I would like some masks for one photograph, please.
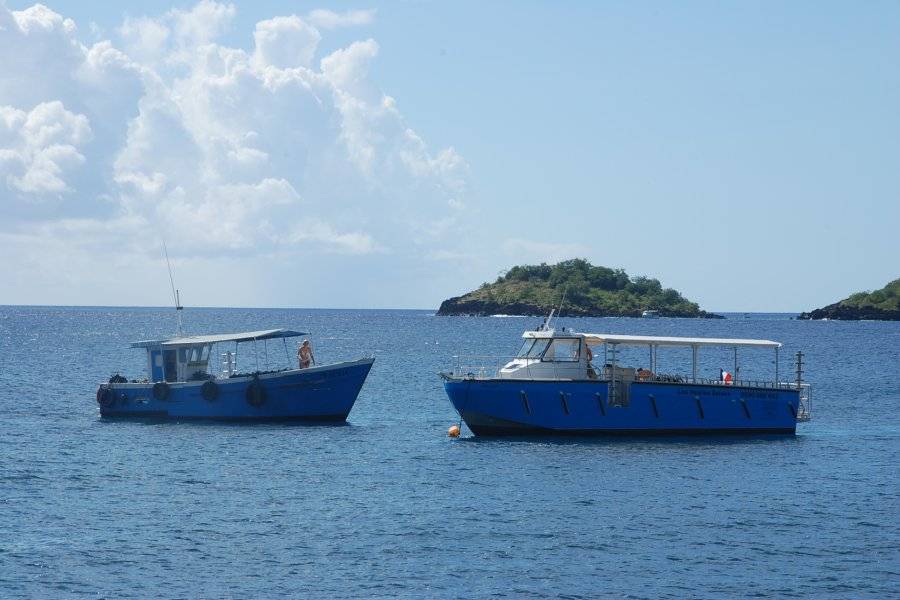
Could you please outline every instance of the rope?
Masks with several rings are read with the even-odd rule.
[[[462,409],[458,410],[459,419],[457,425],[461,432],[461,427],[463,422],[463,418],[462,414],[467,406],[469,402],[470,398],[470,387],[471,383],[466,383],[466,398],[464,403]]]

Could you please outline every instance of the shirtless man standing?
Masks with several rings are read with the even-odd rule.
[[[309,340],[304,340],[302,344],[298,349],[298,354],[299,368],[304,369],[309,367],[311,363],[314,364],[314,358]]]

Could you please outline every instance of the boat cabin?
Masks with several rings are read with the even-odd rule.
[[[576,332],[566,328],[560,330],[544,329],[523,332],[523,344],[516,357],[498,370],[498,377],[504,379],[597,379],[617,381],[667,381],[666,376],[657,374],[657,352],[660,347],[690,347],[692,351],[692,369],[689,381],[699,384],[698,369],[698,356],[701,348],[713,346],[733,348],[734,370],[728,377],[735,377],[739,371],[738,348],[773,348],[775,369],[773,382],[779,382],[778,356],[781,343],[768,340],[642,336]],[[618,352],[622,346],[642,346],[647,348],[649,369],[636,369],[618,365]],[[596,353],[603,366],[599,370],[592,363]]]
[[[553,330],[527,331],[523,334],[523,344],[515,358],[500,369],[498,374],[500,378],[512,379],[525,378],[582,379],[589,377],[590,351],[585,343],[584,335],[563,328],[559,333]]]
[[[148,340],[131,343],[131,348],[145,348],[147,352],[148,380],[152,382],[175,382],[194,381],[213,378],[209,371],[209,364],[215,345],[219,343],[234,342],[234,350],[227,351],[221,355],[223,368],[222,375],[228,378],[236,373],[238,342],[253,342],[255,346],[253,356],[256,371],[260,371],[259,356],[257,343],[262,341],[265,355],[264,367],[268,362],[268,348],[266,344],[268,340],[281,339],[306,335],[306,333],[282,329],[229,334],[221,334],[198,336],[184,336],[161,340]],[[285,343],[285,353],[288,354]]]

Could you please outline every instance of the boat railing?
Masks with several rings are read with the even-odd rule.
[[[805,422],[811,419],[812,402],[811,395],[812,397],[810,384],[805,384],[801,383],[799,393],[799,405],[797,413],[797,421],[801,422]]]
[[[778,389],[796,389],[796,384],[787,382],[776,382],[769,380],[737,379],[729,381],[724,381],[718,378],[694,378],[690,375],[670,374],[656,374],[651,376],[642,378],[638,377],[634,381],[643,382],[688,384],[735,387]]]
[[[509,363],[514,358],[510,357],[488,355],[453,355],[455,365],[449,374],[453,376],[482,379],[489,379],[498,377],[500,370],[504,365]]]
[[[626,381],[641,383],[661,383],[691,385],[718,386],[740,388],[757,388],[779,390],[795,390],[798,386],[793,382],[776,382],[769,380],[739,379],[727,382],[717,378],[694,378],[689,375],[659,373],[644,377],[637,377]],[[449,376],[473,379],[498,379],[501,368],[513,360],[521,360],[520,357],[488,355],[453,355],[454,365]],[[525,361],[524,377],[516,377],[527,379],[557,379],[572,380],[571,364],[548,361],[540,361],[540,373],[532,373],[531,361]],[[811,408],[809,384],[800,384],[801,401],[797,420],[806,420]],[[599,380],[605,380],[600,377],[601,369],[591,364]],[[565,365],[564,371],[560,374],[560,368]],[[552,373],[548,373],[548,368],[552,369]]]

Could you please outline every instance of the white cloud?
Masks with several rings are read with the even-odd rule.
[[[65,19],[60,15],[41,4],[37,4],[25,10],[12,12],[12,15],[21,31],[27,34],[35,32],[52,32],[57,29],[61,28],[68,33],[74,33],[77,28],[74,22],[70,19]]]
[[[94,247],[98,235],[117,248],[117,257],[156,259],[161,234],[169,239],[172,254],[211,260],[278,256],[392,256],[396,260],[419,261],[455,240],[464,216],[468,165],[452,148],[433,150],[405,121],[396,102],[373,81],[369,70],[380,49],[375,39],[357,41],[317,60],[323,30],[370,23],[375,11],[314,11],[306,16],[272,16],[243,34],[253,44],[249,51],[219,43],[220,36],[234,26],[235,6],[203,0],[189,10],[175,9],[156,16],[132,16],[110,31],[114,38],[83,44],[76,23],[41,5],[13,13],[0,4],[0,182],[4,219],[0,220],[0,253],[13,244],[30,244],[37,273],[54,272],[48,265],[59,259],[60,238],[71,248],[73,270],[108,260],[108,250]],[[61,196],[61,214],[51,215],[32,199]]]
[[[310,219],[302,222],[293,227],[289,235],[292,242],[297,243],[309,242],[314,246],[319,245],[330,251],[351,254],[366,254],[385,251],[373,239],[370,235],[360,232],[338,232],[331,225],[315,219]]]
[[[66,174],[84,163],[85,159],[78,149],[91,138],[91,129],[87,117],[69,112],[59,100],[40,104],[27,113],[10,106],[0,106],[0,174],[9,188],[26,193],[59,193],[71,191],[65,180]]]
[[[268,20],[258,22],[254,33],[255,47],[254,58],[259,66],[272,66],[283,69],[302,66],[307,68],[311,65],[316,50],[321,38],[319,31],[295,15],[285,17],[278,17]]]
[[[368,71],[369,65],[378,54],[379,46],[374,40],[370,39],[360,42],[355,42],[345,49],[339,49],[321,60],[322,71],[326,79],[334,86],[337,91],[361,97],[361,91],[372,91],[365,86],[368,81]]]
[[[167,24],[148,17],[135,18],[127,17],[121,26],[117,30],[123,44],[123,49],[136,60],[151,62],[163,54],[170,40],[171,32]]]
[[[201,0],[189,12],[174,8],[166,15],[167,19],[173,23],[173,30],[178,41],[182,45],[188,47],[195,47],[211,42],[228,29],[236,13],[236,7],[232,4],[217,3],[211,0]]]
[[[343,13],[337,13],[333,11],[324,9],[317,9],[310,12],[307,17],[307,21],[316,27],[322,29],[334,29],[342,27],[361,26],[370,24],[374,22],[375,14],[375,9],[361,10],[349,10]]]

